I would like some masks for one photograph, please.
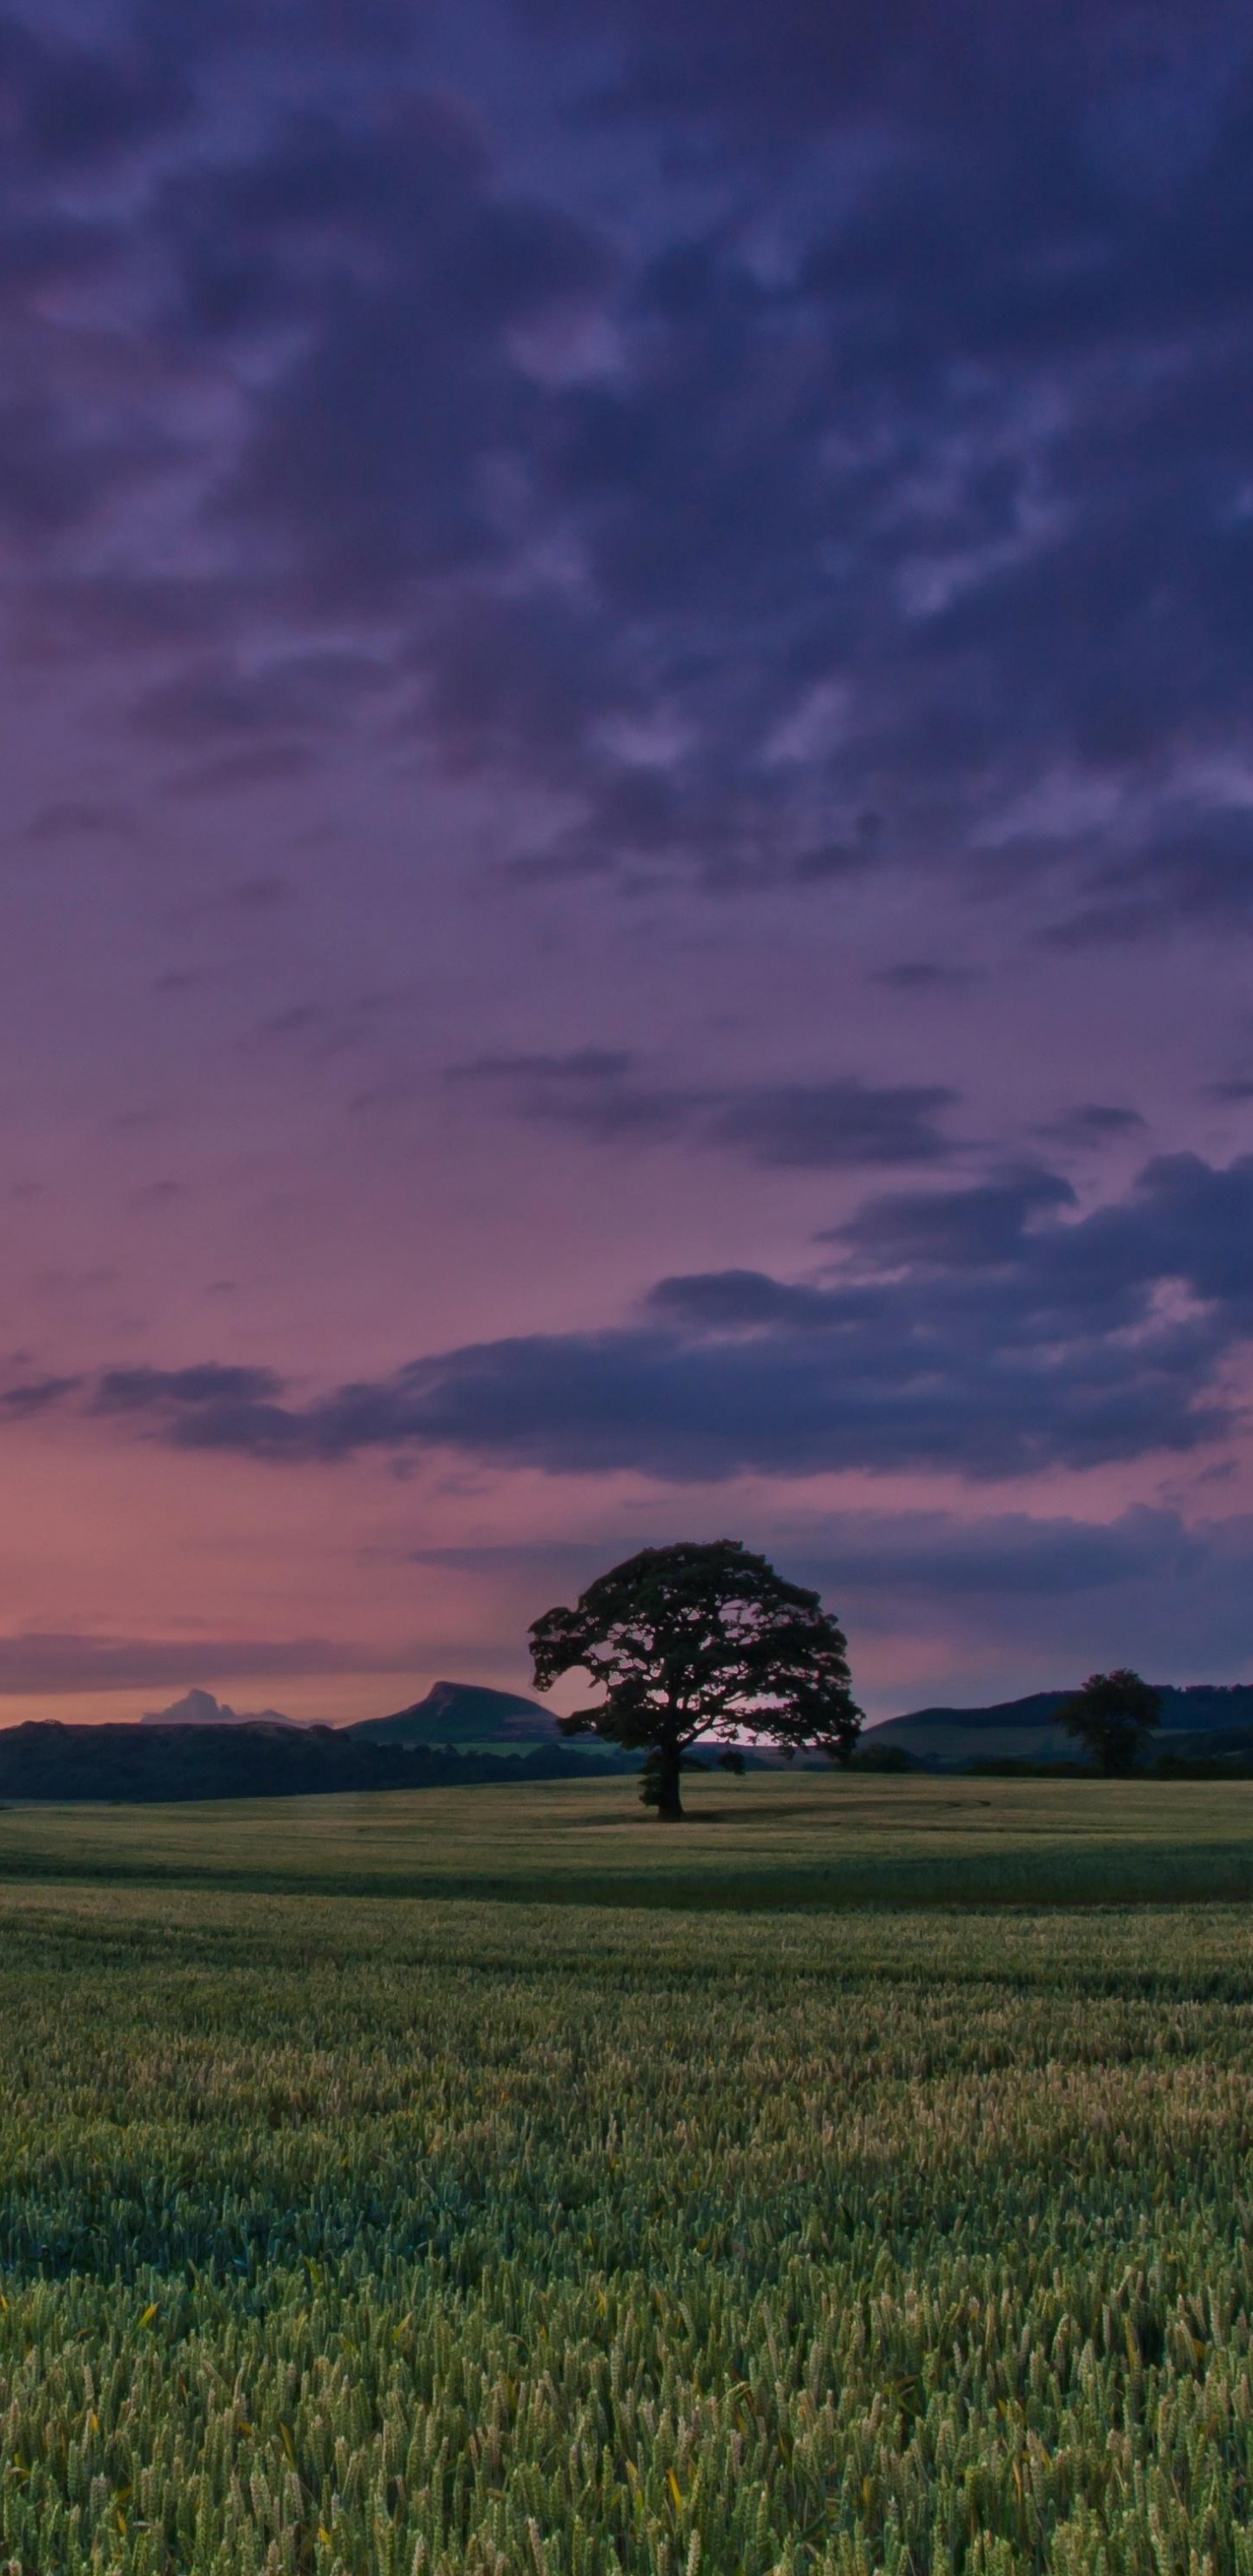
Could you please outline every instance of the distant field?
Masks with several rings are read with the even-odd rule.
[[[809,1908],[980,1904],[1043,1906],[1233,1900],[1253,1895],[1253,1782],[1001,1781],[755,1773],[740,1781],[696,1779],[690,1788],[691,1821],[678,1829],[661,1826],[641,1808],[632,1780],[153,1807],[11,1808],[0,1812],[0,1878],[189,1883],[216,1888],[451,1896],[642,1907]]]

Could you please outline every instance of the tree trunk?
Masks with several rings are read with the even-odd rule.
[[[682,1821],[680,1754],[678,1746],[662,1744],[659,1748],[658,1798],[656,1812],[659,1821]]]

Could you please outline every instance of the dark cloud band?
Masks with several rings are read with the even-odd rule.
[[[1066,1186],[1032,1171],[966,1191],[901,1193],[871,1202],[843,1232],[848,1264],[827,1284],[792,1284],[752,1270],[685,1275],[658,1282],[637,1325],[603,1331],[507,1338],[418,1360],[386,1379],[349,1383],[304,1406],[291,1405],[280,1377],[262,1368],[117,1369],[99,1379],[93,1405],[179,1448],[235,1453],[273,1462],[331,1462],[364,1450],[440,1446],[495,1462],[576,1474],[628,1469],[667,1481],[703,1481],[753,1471],[778,1478],[850,1469],[939,1469],[974,1478],[1009,1477],[1057,1465],[1079,1468],[1196,1448],[1234,1430],[1240,1414],[1225,1373],[1253,1333],[1253,1156],[1220,1170],[1187,1154],[1148,1163],[1127,1198],[1074,1219]]]

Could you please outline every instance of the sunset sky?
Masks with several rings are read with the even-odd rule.
[[[194,1684],[301,1716],[352,1718],[402,1704],[440,1676],[527,1687],[526,1624],[620,1556],[676,1537],[742,1537],[839,1612],[867,1709],[995,1699],[1129,1661],[1163,1682],[1253,1673],[1253,686],[1253,24],[1246,6],[1007,0],[430,0],[34,0],[0,12],[0,539],[4,568],[0,1127],[0,1716],[131,1717]]]

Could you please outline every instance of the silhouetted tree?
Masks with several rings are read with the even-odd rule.
[[[815,1747],[841,1763],[850,1759],[863,1717],[852,1698],[845,1635],[814,1592],[786,1582],[766,1560],[731,1540],[644,1550],[594,1581],[572,1608],[554,1607],[530,1627],[536,1687],[546,1690],[568,1671],[584,1668],[605,1693],[603,1702],[557,1721],[565,1736],[594,1732],[607,1742],[648,1752],[642,1795],[664,1821],[681,1819],[680,1775],[692,1743],[703,1735],[724,1743],[742,1733],[767,1738],[788,1754]],[[743,1768],[734,1751],[720,1757],[726,1767]]]
[[[1093,1674],[1057,1711],[1056,1722],[1090,1752],[1106,1775],[1117,1776],[1131,1772],[1150,1732],[1160,1725],[1160,1693],[1131,1669],[1119,1668],[1108,1674]]]

